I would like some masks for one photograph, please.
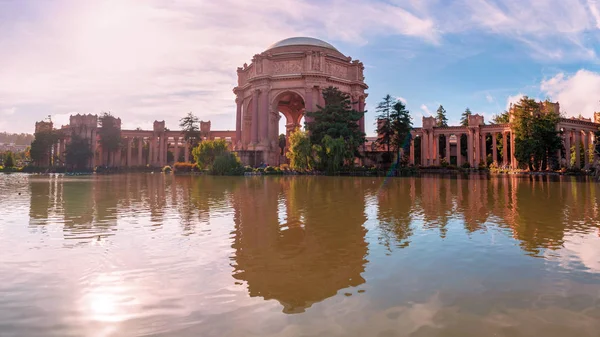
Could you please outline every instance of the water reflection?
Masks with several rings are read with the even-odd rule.
[[[263,327],[272,323],[284,330],[290,319],[309,320],[333,326],[371,324],[390,333],[402,326],[418,335],[436,334],[430,330],[443,325],[464,332],[457,322],[470,322],[473,334],[493,326],[503,331],[498,317],[517,324],[524,323],[523,317],[549,319],[549,313],[558,313],[574,322],[583,314],[586,322],[600,311],[596,303],[600,278],[600,229],[597,184],[566,177],[451,177],[433,176],[391,179],[327,177],[205,177],[139,174],[115,176],[66,177],[61,175],[0,177],[0,203],[6,225],[0,227],[0,247],[12,247],[0,253],[0,294],[0,329],[19,335],[32,335],[20,329],[39,317],[38,331],[45,331],[54,321],[73,322],[69,335],[82,335],[101,326],[106,335],[133,335],[124,332],[170,333],[194,324],[210,325],[214,336],[238,321],[240,333],[257,321],[256,335],[268,335]],[[30,307],[35,298],[42,308],[53,307],[51,312]],[[368,335],[369,329],[362,327],[359,334]],[[322,332],[315,324],[313,336]],[[68,335],[63,329],[53,335]]]

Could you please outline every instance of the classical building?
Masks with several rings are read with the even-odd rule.
[[[122,167],[148,166],[155,167],[161,167],[178,161],[185,162],[190,162],[190,154],[189,143],[184,140],[184,136],[182,130],[167,130],[164,121],[154,121],[152,130],[131,130],[121,129],[121,119],[113,117],[113,123],[119,130],[122,144],[118,150],[109,152],[102,148],[102,144],[99,133],[100,128],[98,116],[90,114],[84,115],[70,115],[69,125],[64,125],[59,129],[54,129],[51,121],[36,122],[35,132],[54,131],[57,135],[55,143],[48,149],[48,153],[38,165],[59,167],[66,165],[65,156],[67,145],[75,135],[88,140],[93,154],[88,163],[88,168],[93,168],[97,166]],[[225,139],[233,151],[233,143],[234,131],[219,131],[211,130],[211,122],[200,121],[200,130],[203,140],[212,139]]]
[[[443,161],[460,166],[467,162],[471,167],[476,167],[482,163],[487,164],[489,154],[492,161],[501,166],[516,168],[517,162],[514,155],[515,147],[513,132],[509,124],[484,124],[484,117],[478,114],[474,114],[468,118],[468,126],[458,126],[436,127],[435,117],[422,117],[422,127],[415,128],[411,131],[410,148],[408,155],[410,164],[424,167],[441,165]],[[588,153],[594,142],[594,133],[600,129],[600,113],[596,112],[594,116],[594,123],[591,119],[581,118],[560,118],[557,128],[563,139],[564,148],[557,153],[561,167],[587,168],[591,163],[590,155],[580,156],[582,146],[584,153]],[[385,148],[375,144],[377,137],[368,137],[367,142],[367,155],[374,159],[374,154],[385,152]],[[554,103],[546,101],[540,103],[542,111],[560,112],[560,106],[558,102]],[[497,139],[502,139],[503,152],[499,152],[497,148]],[[571,149],[572,145],[575,152],[575,162],[571,164]],[[466,141],[466,152],[461,151],[462,141]],[[415,145],[418,141],[420,145],[420,152],[416,154]],[[513,109],[512,106],[509,110],[509,117],[512,121]],[[445,141],[440,144],[440,137]]]
[[[238,83],[233,90],[236,96],[237,109],[236,116],[235,148],[244,163],[250,165],[257,165],[264,163],[271,165],[278,165],[285,162],[285,158],[279,154],[278,135],[284,131],[279,129],[279,120],[283,116],[286,122],[285,134],[288,135],[299,126],[306,111],[317,111],[317,105],[325,105],[320,91],[331,85],[350,95],[357,111],[364,111],[367,86],[364,81],[363,71],[364,67],[361,62],[343,54],[327,42],[310,37],[293,37],[275,43],[261,53],[254,56],[251,63],[237,69]],[[365,122],[363,118],[359,123],[364,133]]]

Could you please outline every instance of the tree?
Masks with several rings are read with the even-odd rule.
[[[192,151],[193,156],[199,168],[204,169],[210,169],[212,166],[216,158],[219,156],[229,152],[227,142],[223,139],[218,139],[216,140],[209,140],[202,142],[195,147]]]
[[[504,111],[498,115],[494,115],[492,119],[492,124],[506,124],[510,123],[510,116],[508,111]],[[504,153],[504,149],[503,140],[504,134],[499,134],[501,135],[498,135],[496,140],[497,154],[501,154]],[[497,158],[492,158],[492,161],[497,161]]]
[[[289,149],[286,155],[289,160],[290,158],[290,167],[295,170],[301,171],[310,170],[313,168],[314,161],[312,156],[313,154],[313,149],[307,132],[298,129],[289,135]]]
[[[50,165],[50,154],[51,148],[58,140],[58,134],[53,130],[45,130],[34,133],[34,139],[31,144],[30,151],[30,156],[35,165],[40,166]]]
[[[99,118],[100,127],[98,130],[98,134],[100,137],[100,143],[103,149],[108,155],[109,160],[107,161],[110,165],[114,163],[110,163],[111,154],[117,151],[121,146],[121,141],[120,126],[118,123],[116,118],[109,113],[103,113]]]
[[[473,115],[472,114],[471,110],[467,107],[463,113],[462,113],[460,122],[461,126],[468,126],[468,122],[469,116]]]
[[[397,159],[396,164],[399,164],[401,159],[400,150],[404,148],[404,153],[406,153],[410,144],[410,140],[412,127],[412,120],[410,116],[410,113],[402,102],[398,100],[394,105],[390,116],[393,133],[392,144],[397,152]]]
[[[66,146],[66,153],[65,158],[67,165],[71,165],[71,168],[76,168],[80,170],[86,168],[88,161],[93,155],[90,145],[88,140],[77,135],[72,135],[70,142]]]
[[[447,127],[448,125],[448,120],[446,116],[446,110],[444,109],[442,105],[440,105],[437,110],[437,113],[435,118],[437,127]]]
[[[321,159],[328,173],[337,173],[341,169],[344,164],[345,160],[350,157],[353,157],[352,153],[348,153],[349,149],[346,147],[345,140],[341,137],[335,139],[326,134],[322,141],[322,155]]]
[[[365,134],[360,130],[359,122],[364,115],[364,112],[360,112],[352,108],[349,94],[342,92],[337,88],[331,86],[322,90],[322,94],[325,101],[325,106],[318,106],[318,110],[314,112],[307,112],[305,115],[313,120],[305,124],[310,135],[311,143],[315,145],[321,145],[324,137],[327,135],[334,139],[343,138],[347,149],[346,153],[350,153],[352,157],[360,157],[359,148],[365,141]],[[320,157],[325,155],[322,148],[319,151]]]
[[[236,154],[227,151],[216,156],[214,161],[211,166],[210,173],[214,175],[241,175],[244,173],[244,169],[242,165],[240,160]]]
[[[525,96],[517,104],[513,105],[513,119],[511,126],[515,139],[515,152],[514,156],[521,165],[526,165],[532,171],[536,171],[546,167],[549,161],[557,164],[556,151],[562,148],[562,140],[556,128],[560,116],[553,111],[543,111],[541,104]]]
[[[180,126],[183,132],[185,141],[189,143],[193,147],[195,147],[201,138],[201,136],[199,124],[200,122],[197,116],[196,116],[190,111],[186,116],[180,119]]]
[[[14,157],[12,152],[8,151],[4,160],[4,167],[8,168],[12,168],[15,166],[15,162]]]
[[[392,128],[392,123],[390,118],[390,114],[394,104],[393,98],[388,94],[387,94],[378,105],[376,109],[377,114],[378,112],[376,124],[377,128],[377,133],[378,137],[375,143],[380,146],[386,146],[386,154],[387,154],[385,162],[391,162],[391,145],[392,139],[394,135],[394,131]]]
[[[280,155],[284,155],[285,148],[287,144],[286,143],[286,135],[284,134],[280,134],[278,140],[278,145],[280,149]]]

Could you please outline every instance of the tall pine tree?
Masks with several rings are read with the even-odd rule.
[[[462,113],[460,122],[461,126],[468,126],[468,122],[469,116],[473,115],[472,114],[471,110],[467,107],[463,113]]]
[[[410,141],[412,126],[412,120],[410,116],[410,113],[402,102],[398,100],[394,105],[390,117],[393,133],[392,144],[397,152],[397,158],[396,165],[400,162],[401,158],[400,154],[401,154],[400,150],[403,149],[405,154],[407,152]]]
[[[392,123],[390,118],[391,112],[393,108],[395,103],[392,97],[388,93],[376,107],[377,116],[377,120],[376,124],[377,128],[377,133],[378,137],[376,143],[381,146],[386,146],[386,154],[387,154],[385,162],[391,162],[391,146],[392,140],[394,136],[394,131],[392,127]]]
[[[435,118],[437,127],[447,127],[448,125],[448,120],[446,116],[446,111],[443,107],[441,104],[437,110],[437,113]]]

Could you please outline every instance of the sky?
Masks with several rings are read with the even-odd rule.
[[[0,131],[33,133],[35,122],[51,116],[56,125],[67,124],[69,114],[110,112],[122,119],[124,128],[151,128],[153,120],[165,120],[168,128],[176,129],[179,119],[189,112],[212,122],[212,129],[231,130],[235,128],[235,98],[232,90],[236,83],[236,69],[275,42],[292,36],[309,36],[328,41],[343,53],[364,62],[368,96],[366,104],[367,134],[374,134],[375,106],[387,93],[405,102],[416,126],[420,126],[422,117],[434,114],[440,104],[445,108],[450,124],[457,124],[466,107],[484,116],[486,122],[523,96],[560,102],[561,109],[566,115],[591,117],[594,111],[600,111],[600,1],[594,0],[395,0],[217,0],[0,0]]]

